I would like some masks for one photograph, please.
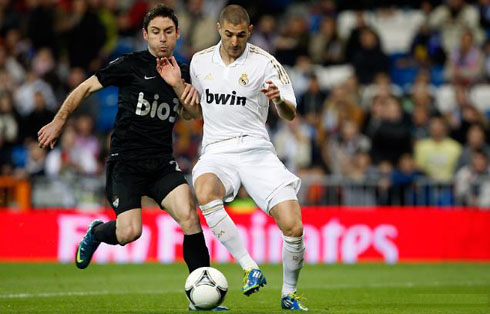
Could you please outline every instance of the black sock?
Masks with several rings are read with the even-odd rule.
[[[116,234],[116,220],[112,220],[112,221],[97,225],[92,231],[95,238],[98,241],[113,245],[119,244]]]
[[[184,235],[183,248],[183,253],[184,259],[189,269],[189,273],[196,269],[200,267],[210,267],[210,258],[208,250],[205,241],[204,236],[202,231],[196,234],[188,235]]]

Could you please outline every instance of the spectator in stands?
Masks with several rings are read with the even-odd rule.
[[[377,164],[383,161],[388,161],[393,165],[397,163],[401,155],[405,153],[411,153],[411,142],[410,129],[408,124],[404,118],[404,114],[399,101],[394,96],[390,96],[382,99],[382,103],[381,120],[378,126],[374,131],[371,138],[372,143],[371,156],[373,164]]]
[[[287,122],[280,122],[278,130],[274,136],[273,141],[274,146],[276,149],[277,155],[292,172],[296,173],[299,169],[308,167],[311,163],[311,140],[312,142],[311,135],[312,133],[309,126],[298,116],[293,121]]]
[[[80,151],[85,151],[90,153],[93,159],[97,160],[99,156],[101,149],[101,144],[98,138],[93,134],[94,128],[94,122],[92,117],[88,115],[82,114],[76,118],[75,125],[76,132],[75,143],[74,149]]]
[[[42,127],[51,121],[54,116],[53,112],[47,109],[45,99],[43,94],[39,91],[34,93],[34,109],[25,119],[23,125],[23,135],[24,139],[30,139],[36,141],[39,134],[37,134],[41,127]]]
[[[354,59],[355,53],[361,49],[361,32],[365,29],[367,25],[366,20],[364,15],[364,11],[355,11],[356,21],[356,25],[351,31],[347,40],[345,50],[344,49],[345,55],[345,59],[350,63],[352,63]],[[379,37],[378,38],[379,41]]]
[[[43,95],[46,103],[46,107],[53,112],[57,107],[56,101],[52,87],[46,82],[40,78],[32,71],[28,71],[26,77],[26,81],[16,90],[15,97],[15,103],[17,111],[24,117],[28,116],[35,108],[35,98],[34,96],[36,92],[41,92]]]
[[[67,126],[62,135],[59,146],[49,152],[46,158],[46,174],[51,177],[68,176],[80,175],[82,176],[95,174],[98,168],[96,160],[90,152],[77,149],[75,142],[77,134],[73,126]]]
[[[271,15],[264,15],[260,17],[256,30],[255,28],[250,39],[250,43],[256,45],[269,53],[273,55],[275,54],[275,50],[276,48],[274,44],[278,36],[276,26],[276,22],[275,18]]]
[[[32,69],[36,76],[40,78],[49,84],[55,91],[59,87],[60,83],[58,76],[56,72],[56,62],[53,56],[52,52],[49,48],[43,47],[38,50],[32,61]]]
[[[479,9],[480,21],[480,25],[486,33],[487,38],[489,37],[490,33],[490,1],[488,0],[479,0],[478,11]]]
[[[345,120],[352,120],[359,126],[363,123],[364,113],[358,104],[354,102],[353,98],[348,95],[347,90],[344,84],[339,84],[333,88],[329,96],[325,101],[322,116],[322,128],[329,134],[337,133],[340,129],[340,127]]]
[[[451,137],[463,144],[466,143],[468,130],[474,124],[479,124],[483,126],[487,126],[488,124],[486,117],[473,106],[471,105],[466,105],[461,108],[461,112],[460,123],[455,127],[451,131]]]
[[[401,88],[395,84],[392,83],[389,75],[383,72],[379,72],[374,75],[374,79],[373,83],[365,87],[362,93],[362,107],[367,108],[372,101],[375,96],[383,96],[387,97],[391,95],[398,97],[402,97],[403,93]]]
[[[457,48],[461,36],[465,29],[470,29],[475,37],[477,43],[481,43],[484,35],[479,27],[478,11],[474,6],[467,4],[465,0],[448,0],[446,3],[442,4],[433,10],[429,18],[429,25],[432,30],[440,31],[442,35],[442,41],[445,52],[450,52]]]
[[[347,180],[343,181],[344,193],[343,205],[357,205],[361,204],[364,206],[372,206],[376,205],[376,184],[378,177],[376,169],[371,164],[369,153],[360,151],[355,154],[352,164],[347,169]]]
[[[433,117],[430,121],[430,138],[422,139],[415,144],[415,160],[418,168],[430,178],[437,181],[446,182],[450,181],[453,177],[460,154],[462,149],[460,144],[447,136],[447,127],[445,121],[440,117]]]
[[[355,155],[359,152],[369,152],[371,145],[369,138],[359,133],[358,126],[353,121],[347,120],[342,123],[341,132],[330,139],[328,145],[328,161],[332,174],[340,176],[344,176],[348,173],[348,169],[353,162]]]
[[[179,14],[179,26],[181,30],[182,46],[178,51],[184,56],[186,60],[190,60],[193,54],[209,47],[215,44],[218,40],[218,34],[215,30],[216,24],[214,17],[204,14],[203,7],[203,0],[188,0],[185,7]]]
[[[5,69],[9,74],[15,84],[16,85],[20,85],[25,77],[25,71],[21,64],[12,56],[8,54],[6,46],[0,44],[0,68]]]
[[[411,134],[412,140],[415,142],[422,139],[429,137],[429,124],[430,114],[427,106],[419,104],[416,104],[414,108],[412,113]]]
[[[335,18],[328,16],[323,18],[321,23],[319,32],[312,36],[309,46],[309,54],[311,57],[313,62],[317,64],[321,64],[325,66],[340,64],[344,62],[343,44],[340,39],[337,33]]]
[[[308,30],[307,21],[301,16],[292,16],[288,21],[275,43],[276,49],[275,56],[280,63],[284,65],[293,66],[296,62],[298,56],[308,55],[308,49],[310,37]]]
[[[326,93],[321,89],[316,75],[312,75],[309,83],[308,89],[300,98],[298,103],[297,110],[305,120],[309,124],[313,126],[317,126],[320,120],[320,114],[321,114],[326,97]]]
[[[391,178],[392,187],[393,195],[393,205],[401,205],[416,204],[415,194],[415,184],[422,175],[417,169],[413,158],[411,154],[406,153],[401,156],[398,163],[398,167],[393,171]]]
[[[66,39],[66,47],[71,67],[80,67],[87,70],[93,71],[99,68],[102,64],[99,58],[103,55],[102,50],[106,42],[106,31],[103,24],[95,11],[88,4],[85,0],[74,0],[71,10],[62,15],[60,30]]]
[[[419,29],[415,35],[413,39],[411,44],[410,51],[411,56],[416,63],[418,65],[422,67],[439,66],[443,66],[446,61],[446,54],[442,46],[441,37],[439,33],[431,31],[431,30],[427,24],[423,24]]]
[[[44,47],[47,47],[54,51],[58,52],[58,38],[56,30],[57,19],[56,2],[44,0],[42,1],[26,1],[27,9],[27,36],[30,40],[34,49],[37,50]]]
[[[446,71],[446,77],[455,85],[471,85],[479,81],[483,78],[484,68],[484,57],[480,48],[474,44],[473,33],[469,30],[465,30],[461,37],[460,45],[456,48],[452,50],[447,62]]]
[[[462,153],[458,161],[457,169],[459,169],[466,165],[468,165],[471,163],[472,155],[474,151],[479,150],[486,154],[490,157],[490,145],[486,143],[486,137],[485,130],[482,125],[478,124],[472,124],[468,130],[467,135],[467,140],[465,145],[464,145]]]
[[[490,208],[490,177],[489,154],[479,149],[476,149],[471,156],[471,163],[466,165],[457,172],[455,178],[455,196],[459,204],[467,206],[476,206],[484,208]]]
[[[311,61],[311,59],[307,56],[298,56],[295,64],[293,68],[286,66],[287,71],[290,77],[294,90],[297,99],[300,99],[302,95],[306,92],[310,84],[310,81],[314,74],[314,66]]]
[[[389,73],[390,68],[389,59],[381,49],[379,39],[374,30],[366,27],[360,32],[360,47],[357,51],[353,52],[352,63],[353,66],[361,84],[368,84],[373,82],[375,74],[381,72]]]
[[[32,141],[27,144],[28,151],[27,152],[27,161],[23,172],[25,172],[24,176],[32,178],[32,177],[45,176],[45,171],[46,151],[40,147],[35,141]]]
[[[484,57],[485,57],[484,61],[484,65],[485,77],[486,83],[490,83],[490,38],[485,42],[484,47]]]
[[[20,130],[19,122],[14,111],[13,103],[12,98],[8,92],[2,92],[0,95],[0,136],[2,139],[3,144],[2,146],[6,148],[13,146],[17,142]]]

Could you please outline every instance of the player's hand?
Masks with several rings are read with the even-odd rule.
[[[64,125],[63,121],[55,119],[40,129],[38,133],[38,138],[39,146],[42,148],[51,147],[49,148],[53,149],[60,135]]]
[[[190,84],[186,83],[184,83],[185,87],[180,99],[182,103],[183,104],[191,107],[199,105],[199,94],[195,88]]]
[[[170,86],[174,87],[178,85],[181,81],[181,70],[176,60],[173,56],[169,58],[163,57],[165,58],[157,58],[157,67],[156,65],[157,70],[160,75]]]
[[[267,85],[265,88],[261,88],[260,91],[270,100],[272,100],[277,103],[278,102],[280,102],[281,98],[280,92],[277,86],[270,80],[268,80],[269,81],[266,81]]]

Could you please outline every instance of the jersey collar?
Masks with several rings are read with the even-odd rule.
[[[244,51],[241,56],[228,66],[233,66],[240,65],[244,64],[246,60],[249,53],[249,48],[250,44],[248,42]],[[215,47],[212,60],[215,63],[222,65],[226,67],[221,57],[219,50],[221,46],[221,40]]]

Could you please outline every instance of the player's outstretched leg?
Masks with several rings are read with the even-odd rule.
[[[283,268],[283,282],[281,302],[282,309],[302,311],[308,311],[308,309],[303,303],[302,299],[296,294],[296,290],[300,272],[304,263],[305,250],[302,221],[301,216],[301,209],[297,200],[294,199],[295,196],[294,191],[291,187],[287,187],[278,194],[280,201],[272,208],[270,212],[283,234],[283,248],[282,252]]]
[[[89,264],[94,253],[98,247],[101,241],[96,240],[92,230],[97,226],[103,223],[101,220],[93,220],[90,224],[85,235],[81,241],[76,252],[75,262],[77,267],[81,269],[85,269]]]

